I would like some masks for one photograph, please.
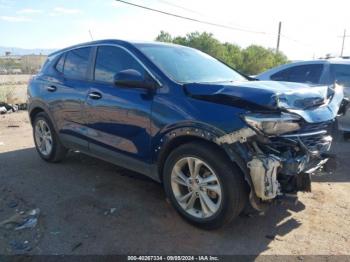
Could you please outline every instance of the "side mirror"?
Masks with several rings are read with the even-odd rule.
[[[114,84],[117,85],[135,88],[154,88],[156,84],[152,81],[144,78],[140,72],[136,70],[132,69],[126,69],[128,70],[123,70],[117,73],[114,77]]]

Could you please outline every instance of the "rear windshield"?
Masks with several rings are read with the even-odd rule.
[[[196,82],[201,83],[220,82],[243,81],[248,80],[237,72],[214,58],[198,50],[186,47],[176,46],[146,45],[141,45],[137,47],[169,77],[179,83],[191,83]]]

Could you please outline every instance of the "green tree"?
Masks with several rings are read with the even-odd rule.
[[[232,67],[238,69],[236,70],[241,70],[243,62],[242,49],[237,45],[229,43],[224,43],[223,45],[225,49],[225,53],[223,61]]]
[[[155,40],[161,42],[166,42],[171,43],[173,40],[170,34],[162,30],[158,36],[157,36]]]
[[[173,37],[168,33],[162,30],[156,38],[156,41],[167,42],[192,47],[200,50],[220,60],[241,72],[250,75],[254,75],[281,64],[288,62],[287,56],[280,52],[276,53],[273,49],[269,49],[256,45],[252,45],[244,49],[243,49],[237,45],[229,43],[222,43],[213,36],[213,34],[205,32],[201,33],[197,32],[188,33],[185,37],[181,36]]]

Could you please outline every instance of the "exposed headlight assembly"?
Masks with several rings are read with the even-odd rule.
[[[254,129],[262,132],[267,135],[280,135],[286,133],[292,132],[300,129],[300,126],[298,122],[300,119],[297,115],[285,114],[252,114],[244,115],[243,118],[248,125]]]

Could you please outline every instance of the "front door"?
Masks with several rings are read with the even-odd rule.
[[[153,96],[152,91],[142,88],[134,88],[115,85],[113,82],[114,75],[122,70],[131,69],[137,70],[142,74],[146,74],[145,70],[135,58],[127,51],[121,47],[111,46],[101,46],[96,48],[96,58],[92,84],[86,102],[86,113],[90,152],[97,156],[110,160],[118,165],[125,166],[145,174],[145,170],[137,170],[147,168],[150,161],[150,121]]]

